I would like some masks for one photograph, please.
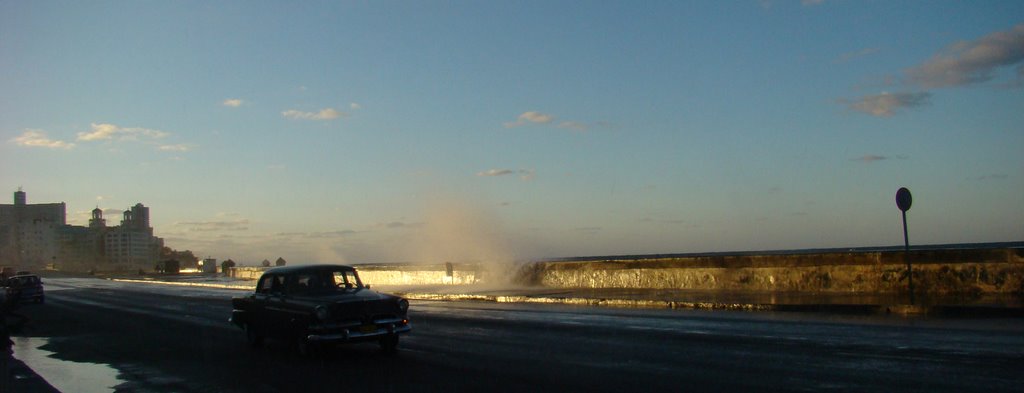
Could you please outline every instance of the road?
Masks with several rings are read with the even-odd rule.
[[[383,355],[374,343],[343,347],[322,358],[303,358],[283,343],[271,342],[259,350],[246,347],[241,330],[228,323],[230,297],[245,293],[231,290],[199,289],[77,278],[47,278],[47,303],[22,307],[19,311],[31,319],[20,334],[23,351],[29,343],[46,343],[41,348],[66,362],[46,379],[75,379],[75,369],[88,363],[108,365],[116,371],[116,389],[93,387],[92,391],[187,392],[281,392],[374,391],[415,392],[506,391],[873,391],[968,392],[1021,391],[1024,372],[1024,320],[945,320],[874,317],[853,318],[803,314],[620,309],[471,302],[413,302],[410,313],[414,331],[403,338],[398,356]],[[82,384],[74,391],[86,391]]]

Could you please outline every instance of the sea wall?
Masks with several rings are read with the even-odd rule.
[[[853,293],[895,293],[907,291],[907,262],[912,263],[915,292],[954,294],[1024,293],[1024,249],[971,249],[967,250],[932,250],[904,252],[873,252],[761,255],[726,255],[644,259],[540,262],[527,265],[520,274],[520,281],[534,285],[561,288],[636,288],[758,291],[844,292]]]
[[[625,288],[792,292],[898,293],[907,291],[907,261],[912,264],[915,292],[942,294],[976,295],[985,294],[1024,294],[1024,248],[998,249],[920,250],[907,253],[895,252],[802,253],[759,255],[723,255],[680,257],[543,261],[523,264],[513,273],[489,271],[484,264],[428,264],[424,265],[402,264],[356,265],[364,283],[383,286],[416,285],[455,285],[504,283],[559,288]],[[267,268],[239,267],[231,270],[230,275],[238,278],[255,280]]]

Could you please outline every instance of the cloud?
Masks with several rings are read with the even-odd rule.
[[[557,126],[558,128],[569,129],[580,131],[585,131],[589,128],[586,124],[574,121],[564,121]]]
[[[860,161],[866,163],[870,163],[878,161],[886,160],[889,158],[885,156],[875,155],[865,155],[865,156],[854,159],[854,161]]]
[[[351,110],[360,110],[362,109],[362,105],[354,102],[349,104],[351,105],[349,106]]]
[[[193,222],[178,222],[174,223],[174,226],[186,227],[188,231],[198,232],[221,231],[243,231],[247,230],[250,222],[248,219],[238,219],[240,220],[226,221],[215,221]]]
[[[516,121],[504,123],[505,128],[512,128],[536,124],[546,124],[552,122],[555,117],[551,115],[533,111],[528,111],[519,115]]]
[[[1009,178],[1009,175],[1005,174],[993,174],[989,175],[985,175],[968,178],[971,180],[983,181],[988,180],[1005,180]]]
[[[115,140],[137,140],[141,137],[153,139],[158,139],[166,137],[169,133],[157,130],[136,127],[130,128],[125,128],[112,124],[104,123],[100,124],[92,123],[90,132],[79,132],[77,140],[82,141]]]
[[[191,150],[191,146],[184,144],[178,144],[174,145],[162,145],[157,148],[162,151],[185,152]]]
[[[1002,85],[1002,87],[1015,88],[1019,88],[1024,87],[1024,65],[1021,65],[1016,68],[1015,76],[1016,74],[1016,79],[1012,81],[1006,83]]]
[[[522,169],[518,170],[504,169],[492,169],[478,173],[475,175],[482,177],[493,177],[510,175],[519,174],[520,179],[525,181],[529,181],[535,179],[535,171],[531,169]]]
[[[1008,30],[995,32],[971,42],[963,41],[955,43],[922,64],[906,70],[905,75],[908,84],[929,88],[952,87],[986,82],[992,79],[994,70],[1001,67],[1013,66],[1024,61],[1024,22]],[[1021,72],[1018,68],[1018,78]]]
[[[486,177],[493,177],[497,176],[510,175],[516,173],[515,171],[508,169],[492,169],[477,173],[477,176]]]
[[[304,112],[297,110],[287,110],[282,112],[282,116],[290,119],[299,120],[333,120],[343,116],[344,114],[332,108],[325,108],[317,112]]]
[[[350,236],[359,233],[353,230],[336,230],[338,231],[316,232],[312,232],[305,235],[305,237],[312,238],[333,238]]]
[[[37,147],[53,149],[61,149],[68,150],[74,148],[74,144],[59,140],[49,139],[44,131],[41,130],[27,129],[23,134],[10,140],[12,142],[20,146],[29,147]]]
[[[242,106],[244,102],[242,99],[227,99],[222,102],[222,106],[234,107],[236,108]]]
[[[530,181],[534,179],[535,177],[535,171],[531,169],[532,170],[522,170],[522,169],[518,171],[520,179],[524,181]]]
[[[884,93],[877,95],[867,96],[854,100],[841,99],[838,101],[853,110],[871,115],[877,117],[890,117],[903,108],[913,108],[927,105],[931,94],[927,92],[921,92],[917,93]]]
[[[647,223],[656,223],[672,225],[679,225],[686,224],[686,221],[681,219],[657,219],[649,217],[643,217],[638,220],[638,222]]]

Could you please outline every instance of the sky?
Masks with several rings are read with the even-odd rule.
[[[154,231],[171,248],[249,265],[282,257],[291,262],[339,263],[509,261],[578,256],[714,252],[903,245],[902,218],[894,199],[897,188],[910,188],[914,202],[907,214],[910,244],[1024,241],[1024,2],[1018,1],[428,1],[193,1],[0,1],[0,190],[25,190],[29,203],[67,202],[68,224],[87,225],[91,209],[101,208],[111,226],[136,202],[149,207]]]

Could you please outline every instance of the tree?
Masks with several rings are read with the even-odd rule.
[[[230,269],[236,266],[236,264],[233,260],[229,259],[227,259],[221,263],[221,269],[223,273],[227,273]]]

